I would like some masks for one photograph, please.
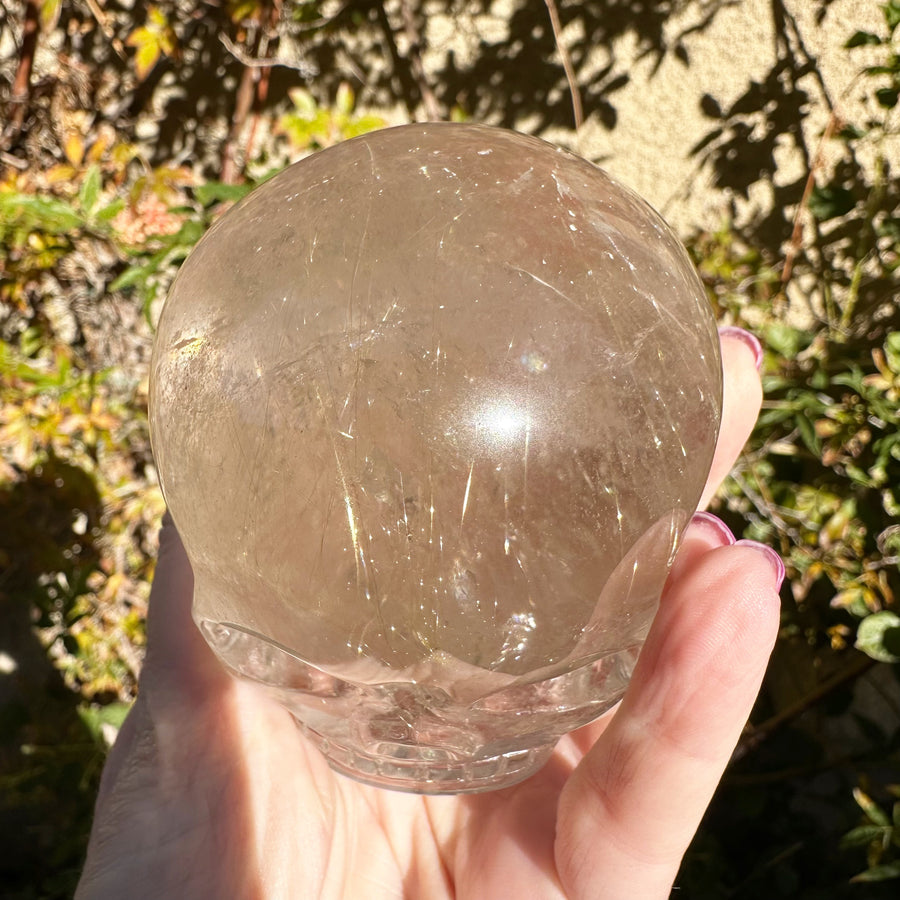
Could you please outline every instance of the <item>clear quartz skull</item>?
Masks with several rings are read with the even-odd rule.
[[[151,368],[151,430],[162,488],[195,572],[194,618],[217,655],[231,671],[271,691],[340,771],[375,785],[431,793],[486,790],[516,783],[544,764],[560,735],[601,715],[621,697],[659,600],[669,567],[709,472],[721,411],[721,368],[715,323],[700,281],[681,245],[652,208],[600,169],[534,138],[483,126],[431,123],[386,129],[314,154],[266,182],[216,223],[184,263],[162,311]]]

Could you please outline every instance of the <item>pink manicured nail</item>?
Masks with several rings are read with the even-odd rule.
[[[734,338],[741,341],[750,348],[754,355],[757,370],[761,371],[764,358],[763,348],[757,337],[751,333],[737,326],[726,326],[719,329],[720,338]]]
[[[735,543],[735,537],[728,527],[717,517],[710,513],[703,511],[698,511],[693,516],[691,522],[691,527],[699,527],[715,534],[717,538],[727,545],[731,545]]]
[[[767,545],[756,541],[743,539],[736,542],[736,546],[741,546],[753,549],[763,554],[768,560],[774,572],[776,580],[776,590],[779,590],[785,578],[785,568],[783,560],[774,549]]]

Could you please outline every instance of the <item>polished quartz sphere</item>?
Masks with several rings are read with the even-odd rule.
[[[194,616],[209,643],[231,671],[262,684],[284,704],[337,768],[370,783],[417,791],[479,790],[513,783],[543,764],[559,735],[600,715],[622,695],[678,545],[708,475],[721,411],[721,368],[715,324],[703,288],[683,248],[654,210],[600,169],[535,138],[473,124],[428,124],[386,129],[315,154],[269,180],[221,218],[191,253],[171,289],[160,319],[151,372],[151,432],[162,488],[195,572]]]

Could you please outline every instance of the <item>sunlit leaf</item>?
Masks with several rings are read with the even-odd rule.
[[[336,94],[335,107],[338,113],[348,116],[352,113],[355,102],[354,92],[348,83],[342,82],[339,86]]]
[[[100,167],[95,164],[89,167],[82,182],[79,192],[79,201],[82,211],[89,216],[93,213],[98,201],[102,185]]]
[[[82,224],[82,218],[69,204],[55,198],[21,194],[0,194],[0,221],[16,215],[23,216],[29,227],[40,227],[48,231],[58,233],[67,233]]]
[[[854,799],[871,821],[877,825],[884,826],[889,826],[890,824],[888,817],[866,792],[859,788],[854,788],[853,793]]]
[[[193,191],[198,201],[204,206],[208,206],[213,203],[225,201],[237,201],[241,199],[253,188],[253,184],[227,184],[222,182],[212,181],[198,185]]]
[[[42,0],[40,12],[40,20],[42,29],[46,32],[48,32],[55,28],[59,18],[62,4],[62,0]]]
[[[853,829],[841,838],[841,846],[845,848],[859,846],[865,846],[875,840],[883,840],[887,834],[890,838],[891,830],[891,826],[869,825],[864,825]]]
[[[900,878],[900,861],[889,863],[875,866],[851,878],[850,881],[854,883],[867,883],[884,881],[897,878]]]
[[[71,165],[76,167],[80,166],[84,158],[85,148],[83,140],[79,134],[73,132],[68,134],[64,141],[63,148],[64,154]]]
[[[130,45],[135,47],[135,67],[137,76],[141,80],[145,79],[155,65],[161,54],[161,47],[158,40],[146,29],[137,29],[129,38]]]
[[[900,663],[900,616],[890,610],[884,610],[873,614],[865,618],[860,624],[857,631],[856,647],[878,661],[889,663]]]

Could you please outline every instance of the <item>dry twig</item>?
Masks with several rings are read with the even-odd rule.
[[[11,111],[8,115],[8,125],[5,130],[4,143],[8,149],[22,131],[31,95],[31,77],[40,28],[39,21],[41,4],[39,0],[27,0],[25,12],[19,60],[16,70],[9,99]]]
[[[274,67],[280,67],[297,71],[305,79],[314,77],[317,73],[316,69],[306,61],[293,62],[278,58],[258,58],[250,55],[237,45],[224,33],[219,33],[219,40],[232,56],[245,67],[252,69],[256,68],[267,69]]]
[[[98,0],[86,0],[87,5],[95,20],[105,35],[110,41],[111,45],[116,53],[123,61],[127,59],[127,55],[121,41],[117,38],[106,14],[98,2]]]
[[[406,35],[410,45],[408,52],[410,67],[417,84],[429,120],[438,121],[443,118],[439,104],[427,78],[421,54],[422,42],[412,10],[407,0],[400,0],[400,6],[403,18]]]
[[[547,8],[555,41],[563,65],[571,96],[576,131],[580,129],[583,123],[583,111],[582,102],[575,72],[570,56],[561,38],[562,29],[557,6],[555,0],[544,0]]]
[[[781,276],[782,290],[786,289],[791,278],[794,262],[802,247],[803,217],[808,205],[810,197],[815,186],[815,176],[823,161],[824,148],[827,142],[833,135],[839,120],[836,111],[832,111],[825,130],[821,138],[811,165],[801,199],[794,216],[791,238],[785,254],[785,258]]]

